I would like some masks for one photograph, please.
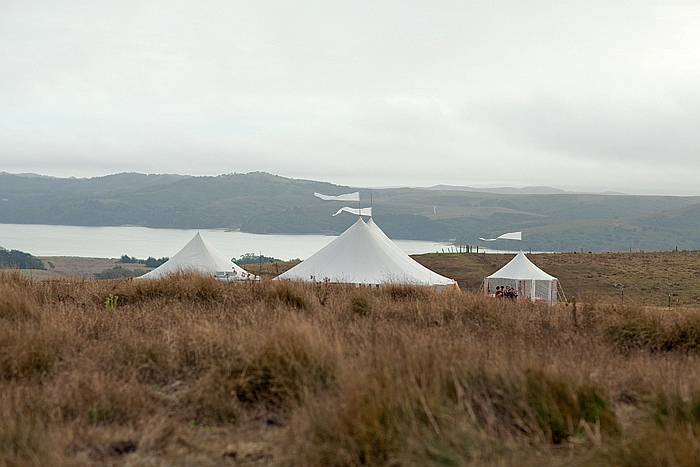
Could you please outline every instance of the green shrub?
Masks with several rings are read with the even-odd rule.
[[[146,271],[135,269],[128,269],[118,265],[113,268],[105,270],[99,273],[95,273],[95,279],[102,280],[112,279],[133,277],[137,277],[143,275]]]

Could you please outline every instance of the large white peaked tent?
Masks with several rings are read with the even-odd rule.
[[[248,273],[222,254],[201,236],[199,231],[190,242],[186,244],[183,248],[166,262],[157,268],[142,276],[138,279],[155,279],[179,272],[195,272],[208,275],[217,275],[234,280],[254,279],[258,277]]]
[[[543,271],[531,262],[521,250],[509,263],[491,275],[484,279],[484,293],[489,294],[494,294],[497,286],[510,286],[515,288],[518,294],[519,299],[527,298],[539,303],[554,304],[557,300],[558,279],[550,275]]]
[[[411,258],[390,240],[371,218],[366,222],[360,217],[357,222],[326,246],[304,261],[276,278],[314,282],[330,281],[328,282],[368,285],[395,284],[409,284],[427,286],[458,286],[455,281],[440,275],[421,265]]]

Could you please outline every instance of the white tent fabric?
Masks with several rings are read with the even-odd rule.
[[[142,276],[137,279],[155,279],[179,272],[195,272],[213,276],[223,272],[223,276],[234,280],[257,279],[257,276],[247,272],[227,258],[202,237],[198,232],[192,240],[188,243],[177,253],[166,262],[157,268]]]
[[[316,192],[313,195],[323,200],[330,201],[349,201],[360,202],[360,196],[359,192],[355,192],[346,194],[338,195],[326,195]]]
[[[557,302],[557,293],[558,279],[550,275],[543,271],[531,262],[521,250],[510,262],[484,280],[484,292],[487,294],[494,294],[496,286],[510,286],[515,288],[518,294],[519,299],[528,298],[535,302],[553,304]]]
[[[393,243],[371,219],[365,223],[361,218],[337,238],[309,258],[276,278],[316,282],[326,281],[340,283],[369,285],[392,284],[409,284],[427,286],[457,286],[454,280],[444,277],[419,264]]]

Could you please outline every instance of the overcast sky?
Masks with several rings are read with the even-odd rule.
[[[521,186],[545,185],[568,189],[700,194],[700,2],[600,1],[282,1],[12,1],[0,0],[0,171],[86,177],[126,171],[202,175],[255,171],[362,186],[498,185]]]

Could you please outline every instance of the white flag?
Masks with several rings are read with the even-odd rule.
[[[360,197],[359,192],[350,193],[334,196],[325,195],[318,193],[314,193],[315,196],[323,200],[330,201],[351,201],[360,202]]]
[[[362,209],[348,207],[344,207],[340,209],[332,216],[336,216],[342,212],[348,212],[352,214],[363,216],[372,216],[372,209],[371,207],[361,208]]]
[[[481,238],[482,237],[478,238],[483,241],[494,241],[500,239],[518,240],[522,241],[522,232],[513,232],[511,233],[507,233],[500,236],[496,238],[489,239]]]

